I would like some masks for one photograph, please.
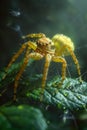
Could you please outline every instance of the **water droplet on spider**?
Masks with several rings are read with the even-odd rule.
[[[21,14],[21,12],[16,10],[10,10],[9,12],[12,16],[19,17]]]

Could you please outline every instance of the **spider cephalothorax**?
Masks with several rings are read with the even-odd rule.
[[[80,68],[78,61],[73,51],[74,51],[74,45],[70,38],[62,34],[57,34],[51,39],[46,37],[45,34],[41,33],[36,33],[38,34],[29,34],[25,36],[21,37],[24,38],[22,39],[29,38],[28,41],[23,44],[19,50],[12,58],[12,59],[8,65],[6,69],[6,71],[9,69],[13,62],[15,62],[15,61],[20,55],[24,50],[26,50],[23,64],[20,69],[18,73],[15,78],[14,89],[14,100],[16,100],[16,93],[18,85],[19,80],[28,63],[31,57],[32,58],[35,60],[39,60],[45,57],[45,62],[43,71],[42,84],[42,92],[43,94],[46,82],[48,71],[50,64],[51,61],[55,62],[59,62],[62,63],[62,77],[61,84],[66,77],[66,68],[67,64],[66,61],[63,56],[70,55],[73,59],[73,60],[76,65],[80,81],[81,81],[81,77]],[[6,74],[5,76],[2,78],[5,78]],[[34,41],[31,40],[35,39],[34,40]]]
[[[37,43],[37,47],[36,52],[38,52],[45,56],[45,55],[49,53],[50,54],[54,54],[55,52],[54,44],[51,39],[50,39],[46,37],[43,37],[39,39],[36,43]]]

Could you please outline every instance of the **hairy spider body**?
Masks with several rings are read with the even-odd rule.
[[[70,55],[70,50],[68,48],[70,48],[73,52],[75,48],[74,48],[74,45],[73,43],[69,37],[66,37],[65,35],[62,34],[57,34],[55,36],[53,36],[52,40],[54,42],[56,50],[55,53],[57,56],[63,56],[64,55],[64,56]],[[69,47],[67,48],[67,47]]]
[[[44,56],[45,58],[45,63],[43,72],[42,83],[42,94],[44,91],[46,82],[48,71],[50,64],[51,61],[58,62],[62,63],[62,77],[61,84],[66,77],[66,68],[67,64],[66,61],[63,56],[70,55],[72,56],[73,60],[76,65],[78,73],[80,80],[81,82],[81,76],[80,67],[77,59],[73,51],[74,51],[74,45],[70,38],[66,36],[65,36],[62,34],[57,34],[51,39],[46,37],[45,34],[41,33],[36,33],[38,34],[29,34],[25,36],[21,37],[24,39],[26,38],[35,39],[35,41],[33,42],[30,40],[29,40],[25,43],[23,44],[19,50],[12,58],[6,69],[6,71],[9,69],[13,62],[15,62],[15,61],[25,49],[26,49],[23,65],[21,67],[18,73],[15,78],[14,89],[14,95],[13,99],[16,100],[16,96],[18,84],[20,78],[28,63],[31,57],[32,58],[35,60],[39,60],[43,58]],[[5,78],[6,74],[5,76],[2,78]]]

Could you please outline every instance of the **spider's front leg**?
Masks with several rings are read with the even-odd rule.
[[[35,52],[34,53],[30,53],[29,55],[28,51],[29,50],[27,50],[24,60],[24,62],[20,69],[20,70],[16,76],[14,86],[14,95],[13,100],[15,101],[16,100],[16,96],[18,84],[20,78],[26,67],[28,63],[30,58],[33,58],[35,60],[39,60],[43,58],[44,57],[40,54]]]
[[[6,73],[3,77],[3,79],[6,77],[8,69],[10,68],[13,62],[15,62],[15,61],[21,54],[25,49],[26,47],[26,43],[24,43],[18,51],[12,58],[5,70]]]
[[[24,39],[27,38],[38,38],[45,37],[45,34],[41,33],[35,33],[37,34],[33,33],[31,34],[29,34],[21,37]]]
[[[40,101],[41,100],[42,102],[43,98],[43,95],[44,91],[47,78],[47,76],[50,64],[52,57],[51,55],[47,54],[45,57],[45,63],[43,72],[42,85],[42,91],[41,95],[42,93]]]
[[[63,82],[66,77],[66,68],[67,64],[65,59],[61,57],[57,56],[53,56],[52,59],[52,61],[57,62],[63,63],[62,64],[62,72],[61,76],[62,74],[62,79],[60,85],[61,86]]]
[[[42,83],[42,90],[40,100],[41,102],[43,100],[43,96],[46,82],[47,78],[47,76],[50,64],[52,57],[51,55],[47,54],[45,57],[45,63],[43,72]]]

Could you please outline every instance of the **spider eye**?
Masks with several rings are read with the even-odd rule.
[[[55,46],[53,45],[52,44],[51,49],[55,49]]]
[[[51,42],[50,40],[49,44],[53,43]]]

